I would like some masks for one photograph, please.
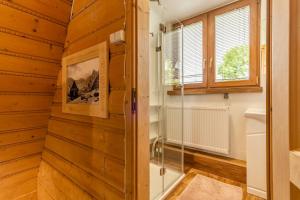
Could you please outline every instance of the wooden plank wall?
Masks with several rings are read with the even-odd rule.
[[[124,111],[125,107],[125,93],[126,89],[125,80],[125,52],[126,44],[123,43],[115,45],[110,45],[109,80],[110,89],[109,98],[109,118],[105,119],[62,113],[61,82],[61,76],[59,76],[56,92],[49,122],[48,131],[38,179],[38,195],[39,199],[45,199],[58,200],[63,199],[74,200],[78,199],[83,200],[100,199],[113,200],[124,199],[130,195],[130,186],[128,187],[126,167],[129,167],[129,158],[125,155],[131,155],[127,152],[126,143],[126,123]],[[69,55],[109,39],[110,34],[119,30],[124,29],[125,17],[125,8],[124,1],[120,0],[76,0],[73,6],[73,18],[69,24],[67,38],[65,45],[66,49],[64,55]]]
[[[291,52],[290,63],[291,61],[290,68],[290,121],[291,127],[290,134],[291,132],[290,145],[291,149],[296,149],[300,148],[300,107],[299,103],[300,99],[300,79],[299,81],[300,73],[299,67],[300,65],[300,50],[299,52],[300,44],[300,3],[296,0],[291,0]]]
[[[71,0],[0,0],[0,199],[6,200],[17,199],[36,199],[38,169],[41,162],[41,155],[44,144],[51,104],[54,95],[57,76],[60,66],[71,8]]]
[[[300,50],[299,52],[300,44],[300,12],[299,14],[300,8],[300,4],[298,0],[291,0],[291,4],[290,6],[291,10],[290,17],[291,23],[290,30],[291,34],[290,35],[291,39],[290,48],[291,55],[290,56],[290,150],[300,149],[300,107],[299,103],[300,99],[300,79],[299,81],[300,73],[299,67],[300,65]],[[300,191],[295,185],[291,184],[291,200],[295,200],[300,199]]]
[[[272,126],[271,135],[272,147],[271,151],[272,173],[272,200],[286,200],[290,199],[289,163],[289,132],[290,126],[289,121],[289,98],[290,94],[289,87],[289,61],[290,51],[289,47],[290,37],[289,31],[290,25],[290,0],[281,1],[283,0],[272,0],[272,17],[271,21],[272,33],[271,37],[272,41],[271,49],[272,77],[271,86],[271,102],[272,107],[271,114]]]

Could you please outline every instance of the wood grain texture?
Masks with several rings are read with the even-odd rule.
[[[0,187],[1,192],[0,195],[0,199],[17,199],[17,198],[32,192],[36,190],[37,186],[37,178],[38,168],[34,168],[19,173],[14,175],[9,176],[2,179],[1,178]]]
[[[65,39],[66,31],[66,27],[35,16],[29,13],[24,12],[20,10],[13,8],[2,3],[3,2],[5,3],[6,1],[1,0],[0,7],[0,23],[2,27],[24,33],[24,34],[31,35],[36,37],[41,38],[60,43],[64,43]]]
[[[8,176],[22,172],[30,169],[37,168],[39,167],[41,160],[41,154],[37,153],[39,154],[35,154],[19,158],[14,160],[3,162],[0,165],[0,178],[8,177]]]
[[[295,0],[291,0],[291,11],[290,15],[291,23],[290,30],[291,34],[290,43],[290,81],[290,126],[290,149],[293,150],[300,148],[300,123],[299,125],[300,117],[300,104],[299,106],[300,96],[299,92],[300,86],[300,80],[299,82],[300,72],[299,68],[300,64],[300,58],[299,60],[300,50],[299,52],[300,45],[300,28],[299,24],[300,18],[300,14],[298,13],[300,10],[300,3]]]
[[[150,196],[150,175],[150,171],[149,167],[150,157],[149,148],[144,148],[150,146],[149,143],[149,80],[148,72],[149,73],[149,33],[149,12],[150,8],[149,1],[141,0],[136,0],[136,7],[134,11],[136,13],[136,22],[135,32],[137,39],[132,41],[137,45],[135,58],[137,63],[134,69],[135,70],[137,82],[136,81],[137,100],[138,104],[137,109],[137,128],[136,132],[137,138],[137,145],[136,149],[137,153],[136,163],[137,167],[136,171],[137,175],[137,199],[141,199],[148,200]],[[144,174],[146,170],[147,174]]]
[[[69,21],[70,11],[71,7],[70,4],[60,0],[51,0],[51,2],[46,0],[30,0],[26,1],[20,0],[5,0],[11,2],[15,4],[31,10],[35,12],[39,13],[67,24]]]
[[[51,198],[55,199],[68,200],[76,199],[85,200],[92,200],[92,198],[89,194],[82,190],[59,172],[57,171],[48,164],[42,161],[39,171],[38,181],[39,189],[41,188],[45,189],[48,194],[49,194]]]
[[[243,161],[224,157],[220,156],[212,155],[205,153],[189,150],[185,150],[185,163],[186,167],[190,167],[194,168],[199,169],[206,172],[213,173],[219,176],[231,179],[232,180],[237,181],[241,183],[246,183],[246,163]]]
[[[289,47],[290,37],[289,33],[290,15],[290,1],[272,0],[272,81],[272,92],[272,184],[273,200],[286,200],[290,199],[289,163],[289,89],[289,60],[290,52]]]
[[[15,199],[24,200],[37,200],[37,181],[38,169],[41,162],[41,154],[44,146],[50,112],[56,84],[57,75],[59,71],[70,13],[71,5],[66,2],[59,0],[54,0],[50,1],[44,0],[0,0],[0,115],[0,199],[11,200]]]
[[[300,5],[299,1],[295,0],[291,0],[290,11],[290,18],[291,22],[290,29],[290,78],[290,119],[290,150],[300,149],[300,127],[299,125],[300,117],[299,113],[300,109],[299,103],[300,97],[299,93],[300,83],[299,79],[300,75],[300,71],[299,69],[300,63],[299,56],[300,50],[299,52],[300,44],[300,29],[299,25],[300,17],[299,13],[300,9]],[[291,200],[295,200],[300,199],[300,188],[297,188],[294,184],[290,184],[291,191],[290,195]]]
[[[125,90],[127,86],[125,80],[125,53],[126,43],[109,45],[109,67],[108,76],[109,80],[108,109],[109,113],[108,118],[100,118],[81,115],[69,114],[62,112],[62,76],[60,71],[55,85],[56,89],[51,110],[51,115],[48,124],[48,131],[45,142],[38,181],[38,198],[56,200],[65,199],[72,200],[82,196],[80,199],[98,199],[121,200],[128,196],[131,189],[127,183],[126,170],[132,170],[129,168],[129,161],[131,154],[127,154],[125,149],[128,144],[132,142],[126,139],[130,133],[125,132],[125,107],[130,105],[126,98]],[[125,18],[125,9],[123,1],[115,0],[107,1],[81,0],[74,2],[73,9],[73,16],[68,28],[67,38],[65,44],[64,57],[79,52],[109,39],[109,35],[114,32],[124,28]],[[70,190],[72,194],[63,194],[64,188]]]

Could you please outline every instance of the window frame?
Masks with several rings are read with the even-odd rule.
[[[208,44],[209,58],[211,62],[209,67],[210,73],[208,73],[208,83],[209,87],[232,87],[255,86],[260,86],[260,47],[260,14],[259,10],[260,6],[260,0],[242,0],[209,12],[209,35],[210,35]],[[250,60],[249,67],[249,80],[226,81],[220,82],[216,82],[216,64],[215,59],[216,55],[215,48],[216,37],[215,26],[215,17],[232,11],[236,9],[242,8],[247,6],[251,7],[250,8],[250,52],[249,57],[250,55],[249,62]]]
[[[189,89],[199,88],[203,88],[208,86],[207,67],[208,51],[207,46],[208,48],[208,17],[207,13],[203,14],[202,14],[190,19],[185,20],[180,23],[184,26],[186,26],[191,25],[195,23],[202,22],[203,30],[202,34],[203,40],[203,45],[202,49],[203,53],[203,82],[201,83],[194,83],[184,84],[184,88]],[[181,26],[178,24],[176,24],[176,27]]]
[[[207,89],[208,93],[212,93],[212,91],[217,91],[214,93],[223,93],[222,87],[224,89],[224,93],[228,93],[225,91],[230,91],[230,88],[241,88],[237,90],[243,93],[243,87],[245,90],[245,92],[251,92],[250,87],[254,91],[261,92],[260,83],[260,22],[260,14],[261,0],[240,0],[205,13],[199,15],[195,17],[180,22],[185,26],[202,21],[203,25],[203,83],[194,83],[184,84],[185,90],[191,90],[186,94],[191,94],[197,89],[201,90],[201,94],[205,93],[205,89]],[[225,81],[221,82],[217,82],[216,79],[215,44],[215,17],[240,8],[247,7],[245,6],[250,6],[250,39],[249,68],[249,80]],[[181,87],[174,87],[174,89],[178,89]],[[178,27],[178,23],[173,26]],[[199,94],[199,92],[194,92],[195,94]]]

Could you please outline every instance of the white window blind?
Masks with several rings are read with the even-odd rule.
[[[203,81],[203,24],[202,22],[198,22],[184,27],[183,32],[183,81],[185,84],[196,83],[202,83]]]
[[[219,82],[229,81],[244,80],[249,80],[249,62],[250,28],[250,7],[246,6],[223,14],[215,17],[215,45],[216,75],[216,81]]]
[[[181,48],[182,44],[181,40],[182,36],[182,32],[181,29],[178,30],[166,33],[164,39],[164,50],[163,48],[164,58],[165,68],[164,75],[165,85],[179,85],[181,78],[182,65],[181,58],[182,50]]]
[[[203,83],[203,22],[198,22],[184,27],[183,31],[180,29],[176,31],[170,32],[165,35],[165,72],[165,76],[166,84],[171,85],[182,83],[186,84],[195,83]]]

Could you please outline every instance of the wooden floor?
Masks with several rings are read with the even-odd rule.
[[[166,199],[167,200],[176,200],[184,190],[189,184],[196,175],[199,174],[210,177],[228,184],[230,184],[241,187],[243,190],[244,195],[243,196],[243,200],[262,200],[264,199],[248,194],[247,195],[246,186],[246,185],[242,183],[225,178],[206,172],[202,171],[193,168],[191,169],[190,169],[183,180],[170,194]]]

